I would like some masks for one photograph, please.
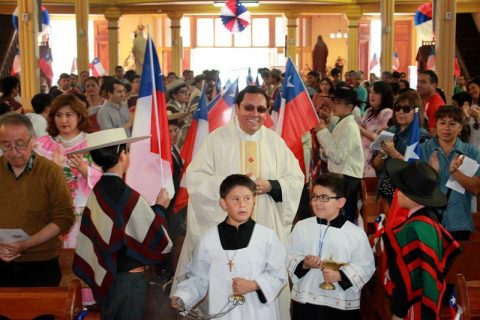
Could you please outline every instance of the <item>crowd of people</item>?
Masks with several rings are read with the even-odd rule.
[[[419,71],[417,88],[411,88],[403,72],[383,72],[379,80],[372,77],[367,81],[362,71],[311,71],[304,75],[305,88],[318,115],[318,124],[302,137],[306,171],[302,172],[299,162],[279,135],[263,125],[283,89],[282,70],[263,68],[257,70],[262,83],[247,86],[235,97],[234,116],[229,123],[209,134],[186,169],[180,153],[200,98],[203,85],[209,102],[222,92],[218,70],[207,70],[198,76],[186,69],[180,77],[170,71],[164,79],[172,154],[174,187],[177,194],[184,169],[189,199],[187,206],[177,213],[166,191],[162,189],[152,207],[122,180],[128,167],[128,145],[141,138],[131,136],[141,76],[118,65],[113,76],[92,77],[86,72],[60,75],[57,85],[32,97],[33,112],[25,113],[20,95],[20,80],[14,76],[1,79],[0,119],[0,229],[21,229],[26,233],[21,240],[0,242],[0,286],[58,286],[61,277],[57,251],[59,247],[76,249],[74,271],[89,285],[105,319],[141,319],[146,295],[145,269],[153,264],[173,277],[171,307],[186,311],[207,297],[200,305],[207,313],[219,313],[230,296],[244,301],[226,316],[236,319],[360,319],[360,295],[376,269],[373,254],[358,212],[360,185],[364,177],[378,177],[377,196],[390,203],[396,199],[408,213],[397,226],[385,235],[393,285],[392,320],[405,317],[413,305],[424,302],[405,293],[411,283],[398,271],[400,233],[406,232],[413,237],[421,234],[412,221],[419,219],[435,227],[429,239],[437,238],[457,249],[459,241],[468,241],[474,229],[472,213],[476,211],[476,196],[480,191],[480,169],[468,174],[463,167],[466,162],[480,162],[480,77],[458,79],[451,105],[447,105],[434,70]],[[416,131],[419,135],[417,160],[409,164],[404,161],[412,155],[411,139]],[[374,142],[386,132],[391,135],[376,148]],[[428,319],[434,319],[436,311],[426,304]],[[336,290],[322,289],[321,282],[333,283]],[[444,291],[444,283],[438,283],[439,301]],[[438,259],[451,259],[438,248]],[[340,267],[332,269],[327,262],[336,262]],[[452,180],[457,181],[457,188],[448,187]]]

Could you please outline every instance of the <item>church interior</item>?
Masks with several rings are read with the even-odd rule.
[[[9,76],[16,65],[21,81],[21,95],[25,112],[32,112],[31,98],[45,86],[55,85],[63,73],[76,74],[91,70],[93,64],[99,61],[107,74],[113,75],[119,65],[126,71],[136,69],[136,60],[145,54],[145,39],[150,36],[156,48],[162,72],[165,76],[172,71],[181,78],[183,70],[192,70],[195,75],[211,69],[219,70],[220,83],[251,76],[261,80],[260,68],[284,70],[289,57],[302,76],[306,77],[313,67],[312,55],[319,35],[328,47],[326,73],[341,64],[344,72],[349,70],[362,71],[365,80],[394,70],[403,73],[414,89],[416,85],[418,64],[427,64],[430,52],[435,52],[435,71],[449,103],[454,92],[458,71],[467,79],[480,74],[480,0],[433,0],[428,21],[418,21],[419,10],[428,0],[240,0],[250,12],[250,25],[241,32],[231,33],[222,25],[221,10],[227,1],[218,0],[0,0],[0,79]],[[63,274],[60,288],[27,289],[0,288],[0,305],[10,306],[7,311],[23,309],[34,310],[36,305],[48,306],[59,318],[73,319],[73,314],[81,313],[82,289],[85,285],[71,271],[74,249],[60,249],[60,263]],[[469,298],[473,317],[464,319],[480,319],[480,241],[480,213],[473,213],[473,219],[476,229],[469,242],[461,243],[464,251],[447,275],[447,281],[454,283],[463,279],[456,274],[463,273],[476,300]],[[364,178],[361,183],[361,196],[362,207],[359,212],[363,219],[365,231],[370,235],[375,234],[375,219],[378,213],[388,211],[388,204],[376,200],[377,178]],[[362,318],[366,320],[385,320],[391,318],[382,284],[371,280],[362,290]],[[168,286],[151,281],[144,319],[181,319],[170,307]],[[50,79],[45,79],[37,63],[39,59],[49,60],[51,67]],[[42,13],[48,9],[49,31],[42,31]],[[88,309],[86,319],[100,319],[98,309]],[[441,319],[453,319],[446,306],[441,313]],[[20,314],[20,319],[27,319],[29,313]]]

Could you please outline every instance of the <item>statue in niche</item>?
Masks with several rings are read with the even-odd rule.
[[[141,74],[143,69],[144,58],[146,47],[147,40],[144,36],[144,32],[143,32],[145,28],[143,24],[139,24],[135,33],[135,37],[133,41],[133,45],[132,52],[134,56],[135,60],[135,65],[137,74]]]
[[[313,66],[313,70],[321,73],[321,78],[325,77],[326,69],[326,65],[328,54],[328,48],[321,35],[318,35],[317,40],[317,42],[312,53]]]

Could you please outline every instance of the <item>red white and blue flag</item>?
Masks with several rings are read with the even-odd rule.
[[[416,160],[420,159],[420,154],[421,150],[419,145],[420,143],[420,134],[418,108],[415,108],[414,118],[410,128],[410,135],[409,140],[405,154],[404,159],[407,162],[412,162]]]
[[[90,67],[92,71],[92,75],[95,77],[99,77],[105,75],[106,73],[106,72],[98,57],[97,57],[90,63]]]
[[[275,130],[283,139],[298,160],[303,172],[305,173],[305,165],[304,160],[303,147],[301,139],[303,135],[315,126],[319,122],[318,117],[308,93],[302,80],[290,57],[287,62],[283,87],[282,101],[279,112]]]
[[[226,2],[226,6],[221,9],[221,15],[220,17],[225,27],[231,32],[240,32],[244,30],[250,23],[250,14],[246,7],[241,4],[239,0],[229,0]]]
[[[53,73],[52,64],[53,60],[52,57],[51,48],[47,47],[41,47],[40,50],[40,58],[38,62],[38,65],[42,75],[50,82],[52,81],[53,77]]]
[[[42,29],[38,31],[43,34],[44,33],[49,33],[50,31],[50,16],[48,11],[45,6],[41,6],[41,15]],[[16,30],[18,30],[18,6],[17,6],[12,14],[12,22],[15,29]]]
[[[142,136],[149,135],[151,138],[132,144],[130,148],[130,165],[128,170],[126,179],[128,184],[135,190],[139,192],[150,204],[155,203],[156,198],[161,188],[166,188],[171,198],[175,194],[172,176],[173,169],[166,103],[163,81],[157,54],[152,39],[148,37],[139,94],[135,114],[132,136]]]
[[[227,88],[221,96],[219,100],[212,106],[208,113],[209,133],[216,129],[224,125],[229,122],[232,118],[233,114],[233,107],[235,104],[235,99],[238,92],[238,78]]]
[[[173,210],[176,214],[188,204],[188,195],[185,182],[185,172],[192,159],[202,145],[209,133],[209,116],[205,90],[203,87],[198,105],[194,113],[193,119],[181,150],[180,155],[184,162],[180,187],[174,205]]]
[[[398,53],[396,50],[393,55],[393,59],[392,63],[393,67],[393,70],[398,71],[400,67],[400,62],[399,58]]]

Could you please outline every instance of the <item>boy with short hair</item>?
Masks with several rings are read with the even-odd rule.
[[[353,88],[346,87],[337,87],[335,91],[333,110],[333,114],[341,118],[331,133],[324,122],[321,118],[315,129],[317,139],[322,146],[328,159],[328,171],[344,175],[347,189],[345,210],[344,214],[350,222],[355,222],[357,214],[357,207],[358,193],[360,186],[360,182],[363,177],[364,171],[364,155],[359,127],[354,118],[353,111],[357,102],[357,95]]]
[[[141,195],[126,184],[123,179],[128,167],[129,159],[127,144],[143,139],[149,138],[149,136],[128,138],[124,128],[117,128],[97,132],[87,135],[87,147],[74,153],[84,153],[90,151],[93,160],[105,172],[94,187],[83,213],[76,252],[73,263],[73,272],[91,287],[95,300],[100,306],[101,317],[105,320],[134,319],[142,319],[148,286],[145,274],[147,266],[159,264],[165,261],[172,245],[166,230],[165,210],[170,201],[166,189],[161,190],[156,200],[156,204],[151,207]]]
[[[373,254],[367,236],[363,230],[346,219],[341,213],[346,201],[345,183],[342,174],[328,173],[318,177],[314,183],[310,199],[315,216],[298,222],[292,232],[287,249],[287,268],[293,284],[292,293],[292,319],[310,320],[351,320],[360,319],[360,299],[362,287],[369,281],[375,269]],[[337,271],[333,269],[324,262],[328,260],[343,264]],[[324,282],[332,283],[336,289],[331,290],[323,289],[318,285]]]
[[[219,204],[228,213],[225,221],[210,229],[200,240],[195,249],[191,263],[187,267],[186,271],[188,279],[181,282],[172,296],[172,306],[176,309],[182,308],[182,302],[187,306],[194,306],[206,296],[208,290],[209,314],[215,314],[221,312],[232,295],[244,295],[245,303],[235,308],[221,319],[280,319],[277,296],[287,282],[285,263],[286,252],[276,235],[274,231],[255,222],[251,217],[255,204],[255,196],[256,184],[245,175],[235,174],[225,178],[220,187],[220,197]]]

